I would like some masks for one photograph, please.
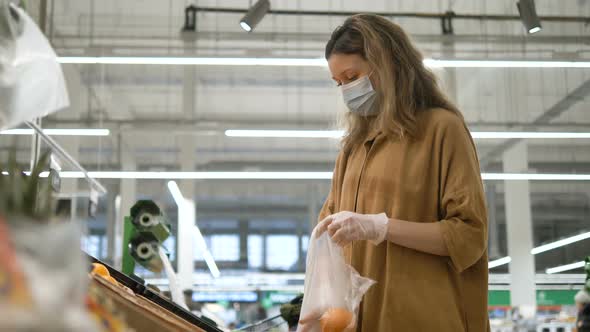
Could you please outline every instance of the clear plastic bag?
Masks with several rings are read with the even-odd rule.
[[[358,308],[364,294],[376,281],[360,276],[356,270],[345,262],[342,248],[333,242],[327,232],[316,238],[315,229],[310,238],[310,242],[307,256],[304,295],[300,318],[305,320],[299,324],[297,331],[302,332],[314,332],[341,331],[355,327]],[[340,327],[336,325],[345,325]]]
[[[69,101],[64,76],[56,55],[48,41],[30,17],[21,9],[5,1],[0,1],[0,129],[10,128],[35,118],[44,116],[69,106]]]

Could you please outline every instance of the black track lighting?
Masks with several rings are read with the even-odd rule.
[[[269,0],[258,0],[254,5],[250,7],[248,11],[245,15],[240,21],[240,25],[246,32],[251,32],[263,18],[270,9],[270,4]]]
[[[536,12],[535,4],[534,0],[520,0],[517,2],[517,6],[520,16],[521,20],[528,33],[531,34],[538,32],[542,29],[541,23],[539,18]]]

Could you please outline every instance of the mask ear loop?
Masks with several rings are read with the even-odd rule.
[[[372,79],[371,81],[371,77],[375,72],[375,71],[373,68],[369,74],[367,74],[367,76],[370,82],[373,89],[374,91],[375,89],[373,83]]]
[[[373,84],[371,80],[371,76],[374,72],[374,70],[373,70],[368,74],[363,76],[354,81],[350,82],[346,84],[342,84],[340,87],[342,88],[345,87],[345,89],[351,87],[356,86],[356,84],[360,84],[362,78],[363,79],[365,76],[368,79],[374,91],[374,89]]]

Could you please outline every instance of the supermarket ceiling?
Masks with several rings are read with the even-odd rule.
[[[338,149],[337,141],[332,139],[231,138],[224,135],[226,129],[334,129],[344,109],[339,92],[325,67],[301,66],[123,65],[63,64],[71,99],[71,107],[46,119],[43,126],[57,128],[105,128],[111,130],[108,137],[58,137],[59,141],[75,150],[81,161],[91,169],[125,169],[125,160],[132,160],[135,168],[143,169],[158,168],[170,170],[179,169],[184,152],[195,153],[197,168],[236,170],[248,168],[271,169],[330,169]],[[310,1],[271,1],[273,11],[325,12],[323,16],[268,14],[250,34],[240,28],[241,12],[197,11],[195,32],[182,32],[187,1],[63,1],[52,2],[46,32],[60,57],[260,57],[321,58],[325,42],[331,31],[344,20],[343,12],[427,13],[438,14],[451,10],[459,14],[514,16],[518,14],[514,1]],[[575,92],[590,79],[590,69],[569,68],[437,68],[436,72],[447,93],[457,102],[472,130],[485,131],[528,131],[575,132],[587,130],[590,120],[588,91]],[[590,9],[587,1],[537,1],[538,15],[566,17],[559,21],[544,21],[542,32],[528,36],[519,20],[454,19],[452,34],[442,34],[440,18],[390,17],[409,31],[426,58],[572,60],[589,59],[590,26],[570,17],[589,17]],[[588,139],[530,139],[530,159],[541,171],[586,172],[590,169],[590,149],[579,149],[588,144]],[[249,1],[195,1],[198,8],[247,9]],[[485,155],[504,142],[500,139],[477,140],[480,155]],[[28,141],[21,139],[2,144],[19,146],[23,161],[28,157]],[[485,170],[492,171],[502,169],[496,158],[485,163]],[[29,9],[34,15],[38,9],[33,2]],[[564,102],[568,105],[556,110]]]

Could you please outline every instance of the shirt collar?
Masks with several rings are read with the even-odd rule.
[[[379,129],[375,129],[375,130],[370,131],[367,135],[364,142],[373,141],[383,132]]]

